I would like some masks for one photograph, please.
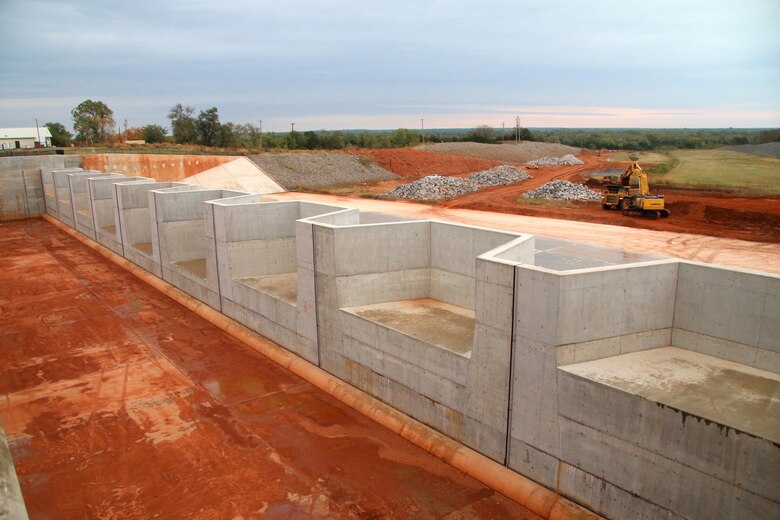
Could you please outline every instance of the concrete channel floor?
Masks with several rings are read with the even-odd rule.
[[[43,220],[0,224],[0,412],[31,518],[363,518],[537,518],[520,506],[470,478],[342,404],[237,341]]]

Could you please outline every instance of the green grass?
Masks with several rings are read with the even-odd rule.
[[[639,164],[642,165],[646,163],[651,164],[655,164],[667,162],[669,158],[665,153],[657,152],[618,152],[610,158],[610,162],[629,162],[633,159],[630,157],[638,157]]]
[[[764,195],[775,196],[780,195],[780,159],[737,152],[716,149],[714,150],[677,150],[670,153],[673,159],[679,161],[677,165],[667,173],[662,175],[651,175],[650,180],[651,187],[656,183],[672,187],[681,187],[730,190],[746,195]]]

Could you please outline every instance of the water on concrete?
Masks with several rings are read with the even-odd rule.
[[[643,262],[668,258],[662,255],[646,253],[638,253],[612,248],[574,242],[561,239],[536,236],[535,241],[535,265],[541,267],[563,271]]]

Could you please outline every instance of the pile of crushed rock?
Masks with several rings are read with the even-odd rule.
[[[506,165],[503,165],[472,174],[467,178],[462,178],[433,175],[427,176],[408,184],[400,185],[381,197],[386,198],[397,198],[419,200],[441,200],[460,196],[477,191],[485,187],[506,185],[516,183],[531,178],[527,173],[514,167]]]
[[[601,200],[602,196],[601,194],[590,189],[582,184],[578,184],[563,180],[554,180],[534,190],[529,191],[522,196],[525,198],[538,198],[560,200],[590,201]]]
[[[580,165],[585,163],[570,153],[561,157],[543,157],[539,159],[527,162],[526,165],[533,166],[558,165]]]

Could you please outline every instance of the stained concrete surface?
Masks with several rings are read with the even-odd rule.
[[[422,341],[462,354],[471,352],[475,320],[474,311],[429,298],[416,299],[390,302],[345,308],[345,311],[382,325]]]
[[[237,279],[238,282],[290,304],[297,305],[297,272],[290,273],[283,273],[246,277]]]
[[[26,221],[0,225],[0,356],[0,410],[30,515],[34,518],[193,518],[537,518],[520,507],[290,374],[44,221]]]
[[[780,444],[780,375],[698,353],[674,347],[667,347],[632,353],[561,367],[566,372],[607,385],[661,404]]]

